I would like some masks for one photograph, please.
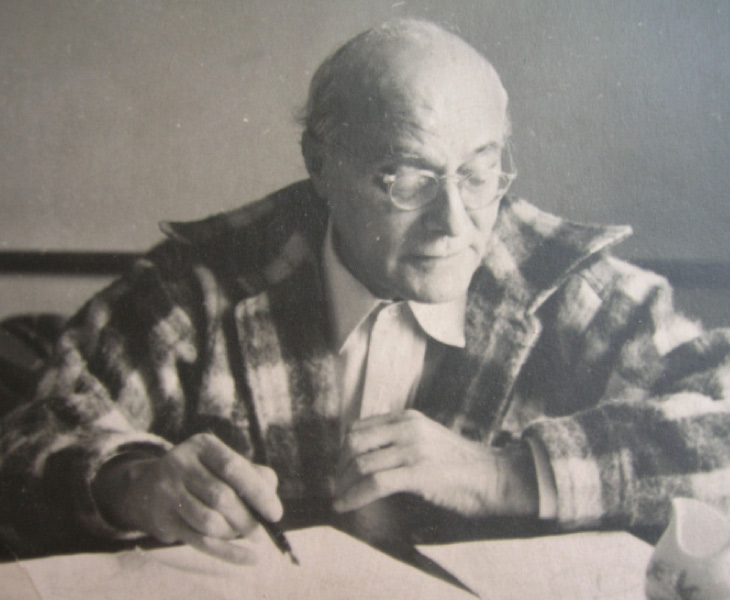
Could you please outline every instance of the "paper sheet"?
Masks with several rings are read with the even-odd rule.
[[[652,546],[627,533],[617,532],[591,532],[526,540],[502,540],[435,546],[419,546],[420,551],[447,569],[486,600],[644,600],[645,571],[653,550]]]
[[[319,527],[286,533],[301,563],[300,567],[295,566],[265,539],[261,542],[260,562],[254,566],[232,566],[204,555],[188,547],[163,548],[150,551],[135,550],[116,554],[88,554],[32,560],[23,563],[39,595],[31,589],[24,598],[48,600],[158,600],[326,599],[339,600],[372,598],[413,599],[474,598],[452,586],[390,557],[334,529]]]
[[[320,527],[286,533],[302,565],[296,568],[259,532],[259,564],[252,566],[232,566],[183,546],[145,551],[137,550],[112,554],[89,554],[53,557],[0,566],[0,599],[9,600],[150,600],[333,599],[474,599],[459,589],[396,560],[332,528]],[[450,571],[487,600],[644,600],[644,575],[653,547],[626,533],[590,533],[522,540],[502,540],[419,547],[420,551]]]

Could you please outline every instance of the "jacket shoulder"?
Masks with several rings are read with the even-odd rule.
[[[643,301],[650,295],[655,294],[659,289],[663,292],[669,292],[671,288],[669,281],[663,276],[608,253],[602,253],[598,255],[583,268],[578,270],[574,275],[585,281],[601,298],[606,299],[612,294],[620,293],[639,302]]]
[[[208,269],[224,285],[233,285],[251,293],[259,291],[277,279],[289,273],[291,269],[310,257],[312,248],[323,238],[327,220],[327,211],[316,195],[309,181],[305,179],[234,210],[213,215],[202,220],[187,222],[163,221],[159,227],[168,238],[156,246],[145,256],[160,272],[164,279],[187,277],[197,267]]]
[[[642,330],[663,353],[701,334],[702,328],[700,323],[685,316],[674,306],[672,286],[665,277],[609,254],[600,254],[570,276],[555,294],[551,302],[545,308],[553,318],[547,320],[560,330],[578,332],[591,331],[596,339],[608,340],[614,336],[635,335]]]

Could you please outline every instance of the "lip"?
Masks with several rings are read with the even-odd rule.
[[[411,254],[410,256],[416,259],[425,260],[443,260],[453,258],[460,255],[464,254],[469,248],[463,248],[455,251],[451,251],[444,253],[416,252]]]

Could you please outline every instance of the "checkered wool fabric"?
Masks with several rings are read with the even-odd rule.
[[[64,544],[73,536],[126,537],[100,518],[88,488],[100,464],[125,451],[160,453],[197,432],[212,430],[243,455],[270,463],[278,472],[282,497],[326,497],[338,442],[338,404],[318,259],[328,215],[307,182],[297,183],[249,206],[196,223],[163,225],[170,239],[152,250],[132,271],[90,300],[68,325],[34,400],[4,420],[0,442],[0,527],[19,546]],[[577,225],[549,215],[522,200],[505,199],[482,266],[475,275],[468,296],[466,349],[448,349],[431,389],[422,390],[415,407],[465,436],[488,443],[527,435],[545,446],[557,483],[559,522],[564,527],[662,525],[668,517],[671,496],[697,496],[730,512],[730,418],[728,403],[730,334],[726,331],[707,332],[672,309],[671,290],[665,279],[609,256],[607,249],[630,233],[628,228]]]

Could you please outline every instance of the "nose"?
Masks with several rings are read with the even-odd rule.
[[[447,179],[443,183],[439,196],[432,204],[426,218],[426,223],[430,230],[452,237],[457,237],[461,235],[468,229],[471,219],[461,198],[458,182],[452,179]]]

